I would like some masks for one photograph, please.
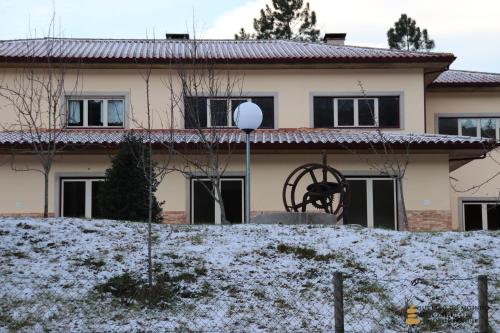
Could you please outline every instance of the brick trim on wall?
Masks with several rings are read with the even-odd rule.
[[[452,215],[450,210],[408,210],[407,214],[409,229],[411,231],[448,231],[452,230]]]
[[[184,211],[163,211],[162,214],[163,219],[162,222],[164,224],[187,224],[186,219],[186,215]]]

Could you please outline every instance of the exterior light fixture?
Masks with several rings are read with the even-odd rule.
[[[250,224],[250,133],[252,132],[260,126],[262,122],[263,116],[262,112],[259,106],[251,102],[244,102],[237,107],[234,114],[235,122],[238,128],[246,133],[246,166],[245,189],[245,222]]]

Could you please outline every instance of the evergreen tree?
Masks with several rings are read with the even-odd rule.
[[[317,20],[315,12],[310,10],[309,2],[304,5],[303,0],[272,0],[272,9],[268,5],[263,9],[260,10],[260,17],[254,19],[253,27],[256,33],[248,34],[242,27],[237,35],[235,33],[235,39],[287,39],[309,41],[317,41],[319,37],[320,32],[316,27]]]
[[[396,23],[395,21],[394,27],[390,28],[387,33],[388,42],[390,49],[396,49],[412,51],[419,51],[423,50],[428,51],[432,50],[436,46],[433,40],[429,38],[427,29],[420,30],[420,29],[416,24],[415,20],[403,13]]]
[[[104,218],[120,220],[141,221],[148,221],[148,216],[149,200],[147,170],[149,163],[150,155],[148,150],[141,138],[131,133],[124,136],[124,141],[117,155],[112,158],[112,167],[106,170],[106,178],[102,185],[102,189],[99,198],[102,203],[103,210],[101,213]],[[157,188],[158,183],[156,178],[156,174],[153,174],[152,181],[153,201],[152,218],[153,222],[161,222],[161,205],[164,203],[159,203],[154,194]]]

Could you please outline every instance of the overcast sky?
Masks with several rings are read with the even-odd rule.
[[[241,26],[251,31],[252,20],[269,0],[65,0],[0,0],[0,39],[23,38],[34,35],[41,37],[47,34],[48,23],[55,6],[57,29],[63,37],[128,38],[163,37],[165,32],[192,32],[193,21],[199,38],[232,38]],[[435,51],[453,52],[459,58],[453,63],[452,68],[494,72],[500,72],[500,0],[495,0],[309,0],[311,8],[317,12],[318,26],[322,32],[347,32],[347,45],[386,47],[386,31],[404,12],[415,19],[421,28],[427,28],[436,45]]]

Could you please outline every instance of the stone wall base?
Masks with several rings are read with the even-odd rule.
[[[43,218],[43,213],[0,213],[0,217],[11,217],[20,218],[24,217],[39,218]],[[53,217],[55,216],[54,213],[50,212],[48,213],[48,217]]]
[[[452,220],[451,211],[447,210],[408,210],[407,213],[409,229],[411,231],[448,231],[452,230]],[[184,211],[163,211],[163,219],[162,223],[167,224],[186,224],[186,215]],[[43,214],[39,213],[2,213],[0,216],[5,217],[26,217],[41,218]],[[251,211],[251,219],[258,215],[266,213],[284,213],[281,211]],[[55,213],[49,213],[49,217],[53,217]]]
[[[448,231],[452,230],[452,216],[450,210],[408,210],[407,214],[409,230],[412,231]]]

